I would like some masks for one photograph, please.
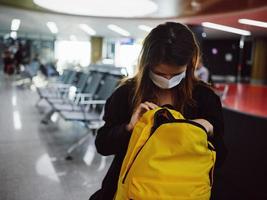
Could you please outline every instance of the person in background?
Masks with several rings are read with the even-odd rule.
[[[14,72],[14,65],[13,61],[14,63],[13,55],[9,49],[7,48],[4,50],[4,54],[3,52],[2,56],[4,67],[3,69],[5,74],[12,75]]]
[[[23,45],[20,43],[19,42],[17,50],[14,56],[15,64],[16,75],[17,74],[19,74],[21,70],[21,66],[24,56],[23,57],[24,51],[23,53],[24,49],[23,51]]]
[[[209,71],[203,64],[202,60],[200,58],[200,60],[196,68],[195,75],[197,78],[207,83],[209,82],[209,75],[210,75]]]
[[[115,155],[114,159],[102,183],[102,188],[91,196],[89,200],[112,200],[117,190],[117,184],[121,168],[127,149],[131,134],[137,122],[146,111],[157,108],[159,106],[168,106],[180,112],[186,118],[201,124],[212,136],[212,142],[215,146],[217,155],[216,164],[216,168],[221,166],[226,155],[226,151],[222,137],[224,130],[222,110],[220,99],[207,84],[197,79],[194,74],[200,55],[199,48],[194,35],[188,27],[182,24],[173,22],[168,22],[158,26],[151,31],[145,39],[138,64],[138,72],[134,77],[124,81],[114,92],[108,99],[105,106],[104,118],[105,124],[98,131],[95,143],[97,151],[104,156]]]

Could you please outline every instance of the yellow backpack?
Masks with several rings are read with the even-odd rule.
[[[158,109],[147,111],[136,124],[134,128],[122,166],[118,183],[117,191],[115,195],[115,200],[209,200],[212,183],[212,174],[216,156],[213,145],[208,140],[207,132],[203,126],[195,122],[186,119],[177,111],[166,108],[158,108]]]

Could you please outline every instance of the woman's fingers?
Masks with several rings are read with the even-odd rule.
[[[146,112],[146,111],[151,110],[152,110],[158,107],[156,104],[149,102],[143,102],[145,103],[141,103],[139,107],[139,112],[138,110],[139,116],[140,116]]]
[[[130,122],[129,123],[126,127],[126,128],[128,131],[132,131],[134,126],[135,126],[136,123],[140,118],[146,111],[156,109],[158,106],[155,104],[151,102],[143,102],[145,103],[141,103],[138,108],[134,113],[131,118]]]
[[[211,136],[213,135],[213,125],[208,121],[204,119],[195,119],[191,121],[194,121],[202,125],[203,127],[204,125],[204,127]]]
[[[151,102],[146,101],[145,104],[149,106],[150,109],[156,109],[158,106],[155,104]]]
[[[139,111],[145,111],[143,110],[147,111],[151,109],[150,108],[149,105],[145,104],[146,103],[141,103],[140,106],[141,110]]]

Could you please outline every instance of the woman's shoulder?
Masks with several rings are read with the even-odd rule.
[[[127,80],[128,81],[123,81],[115,90],[107,100],[106,107],[110,111],[107,111],[107,113],[111,113],[111,109],[112,110],[118,114],[120,113],[124,113],[122,115],[124,116],[125,113],[129,113],[131,109],[133,95],[132,94],[133,88],[133,84],[131,81]]]
[[[117,87],[111,96],[111,98],[115,98],[124,99],[126,97],[128,98],[133,91],[134,87],[134,85],[133,80],[129,79],[125,80],[123,80]]]
[[[198,81],[194,86],[193,91],[193,96],[194,96],[198,98],[219,98],[217,94],[215,92],[212,86],[209,84],[202,81]]]

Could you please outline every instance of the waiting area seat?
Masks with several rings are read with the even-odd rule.
[[[102,117],[106,101],[118,85],[120,81],[124,76],[120,68],[109,66],[99,66],[95,65],[89,68],[91,69],[85,72],[65,71],[61,77],[59,82],[50,88],[49,83],[47,88],[38,89],[38,92],[40,99],[37,104],[42,100],[46,101],[50,107],[50,111],[47,112],[41,122],[45,124],[51,123],[51,118],[54,113],[58,113],[61,118],[67,121],[80,122],[88,129],[88,133],[74,144],[67,150],[67,159],[72,159],[71,153],[77,148],[83,144],[91,133],[95,134],[97,129],[103,125]],[[76,89],[74,93],[71,91],[72,87]],[[62,85],[64,89],[60,90]]]

